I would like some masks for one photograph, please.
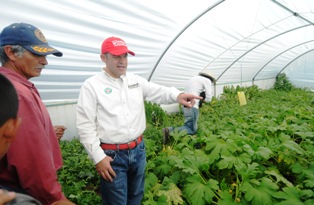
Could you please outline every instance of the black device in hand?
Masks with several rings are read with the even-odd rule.
[[[203,107],[202,106],[202,104],[206,97],[205,91],[204,91],[200,93],[200,95],[203,99],[199,101],[199,108]]]

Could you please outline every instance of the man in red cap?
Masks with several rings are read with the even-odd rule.
[[[127,45],[122,39],[115,37],[109,37],[102,43],[100,58],[106,65],[101,72],[91,77],[85,81],[81,89],[77,106],[77,113],[76,117],[77,127],[81,142],[84,146],[92,159],[101,178],[100,184],[103,204],[122,205],[128,204],[139,205],[142,199],[144,191],[145,168],[146,164],[146,157],[143,133],[146,127],[144,100],[160,104],[179,103],[188,107],[192,107],[196,101],[193,99],[201,99],[201,97],[190,94],[181,93],[179,90],[173,87],[166,87],[148,81],[140,76],[127,72],[128,60],[128,54],[135,56],[134,52],[128,49]]]
[[[42,32],[37,28],[32,25],[24,23],[13,23],[3,29],[0,35],[0,60],[2,64],[0,68],[0,72],[12,82],[18,94],[19,104],[18,117],[22,119],[20,126],[16,134],[16,139],[11,145],[7,153],[0,161],[0,185],[7,190],[29,194],[44,205],[50,205],[59,201],[66,201],[66,204],[74,204],[67,200],[62,191],[60,183],[58,182],[57,171],[62,165],[62,159],[60,147],[48,112],[35,86],[29,79],[40,75],[42,70],[48,63],[46,57],[49,53],[60,57],[62,53],[49,45]]]

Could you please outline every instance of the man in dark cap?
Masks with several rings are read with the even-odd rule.
[[[0,73],[9,79],[14,86],[18,94],[19,104],[18,117],[23,119],[17,132],[15,141],[11,143],[10,148],[5,156],[0,160],[0,181],[1,185],[8,190],[27,194],[38,200],[44,205],[49,205],[61,200],[68,201],[62,192],[60,183],[58,182],[57,171],[62,165],[62,159],[60,147],[48,112],[40,97],[39,93],[34,85],[29,79],[40,75],[43,68],[48,64],[46,56],[50,54],[61,57],[62,53],[49,45],[42,32],[37,28],[32,25],[25,23],[13,23],[3,29],[0,35],[0,60],[2,64],[0,68]]]

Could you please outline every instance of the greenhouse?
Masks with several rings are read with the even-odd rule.
[[[199,0],[195,1],[181,0],[155,1],[133,0],[126,1],[118,0],[72,0],[3,0],[1,6],[1,29],[15,22],[29,23],[39,28],[44,34],[50,45],[64,53],[61,58],[51,55],[47,56],[48,64],[39,77],[29,79],[37,88],[54,124],[67,127],[60,143],[65,166],[59,175],[65,194],[77,204],[100,204],[99,181],[96,170],[78,140],[78,132],[76,126],[76,110],[80,90],[85,80],[102,71],[104,64],[100,58],[102,42],[107,38],[113,36],[124,39],[129,49],[135,52],[135,56],[129,55],[127,71],[138,75],[151,82],[183,91],[188,80],[202,72],[210,72],[216,79],[212,86],[213,99],[200,110],[198,133],[192,137],[183,132],[173,132],[171,146],[162,145],[162,127],[183,124],[182,108],[176,103],[160,105],[145,103],[147,126],[144,136],[154,136],[145,138],[145,144],[147,148],[147,162],[145,188],[142,204],[266,204],[314,204],[314,26],[314,0]],[[66,169],[69,164],[79,163],[77,177],[70,177],[75,171]],[[240,103],[239,93],[244,93],[245,105]],[[203,149],[194,149],[195,142],[203,145]],[[80,184],[72,184],[66,180],[80,180]]]

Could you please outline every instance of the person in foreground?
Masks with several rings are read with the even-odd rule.
[[[18,106],[18,98],[15,90],[13,86],[9,80],[0,74],[0,91],[1,95],[0,102],[0,160],[5,155],[10,145],[15,139],[16,132],[19,125],[21,121],[17,116]],[[8,192],[2,189],[0,184],[0,205],[2,205],[16,198],[16,193],[12,192]]]
[[[11,143],[10,148],[7,153],[0,161],[0,181],[2,186],[9,191],[13,191],[30,195],[39,201],[44,205],[48,205],[62,201],[72,204],[64,195],[57,177],[57,171],[62,165],[62,159],[60,147],[48,112],[40,97],[38,91],[34,85],[29,79],[40,75],[43,68],[48,64],[46,55],[51,54],[62,57],[62,53],[49,45],[41,31],[32,25],[24,23],[13,23],[3,29],[0,35],[0,60],[2,64],[0,68],[0,72],[12,82],[18,94],[19,104],[18,117],[23,119],[17,132],[15,141]]]
[[[16,198],[16,193],[12,192],[7,192],[4,190],[0,189],[0,205],[3,205],[8,203]]]
[[[146,162],[146,157],[143,133],[146,127],[144,100],[160,104],[166,104],[178,102],[188,107],[192,107],[196,101],[193,99],[201,99],[201,97],[190,94],[181,93],[179,90],[173,87],[165,87],[148,81],[140,76],[127,72],[128,60],[128,54],[135,55],[135,53],[128,49],[127,45],[122,39],[115,37],[108,37],[102,44],[100,58],[106,65],[101,72],[91,77],[85,81],[81,88],[77,105],[76,120],[77,127],[81,143],[83,144],[93,161],[100,176],[100,182],[103,205],[132,205],[140,205],[144,191],[144,177]]]
[[[196,99],[196,102],[192,108],[188,108],[184,106],[183,107],[184,121],[184,125],[180,127],[176,128],[172,127],[163,128],[164,142],[166,145],[169,141],[169,132],[173,131],[174,129],[178,129],[178,131],[186,130],[187,134],[192,135],[196,134],[198,126],[199,108],[201,108],[203,102],[210,102],[212,98],[212,83],[214,83],[216,79],[212,76],[214,75],[209,72],[202,72],[198,75],[191,78],[190,78],[186,85],[185,92],[194,94],[203,97],[203,99],[201,100]],[[196,147],[200,149],[199,144],[196,144]]]
[[[17,117],[18,107],[18,97],[15,89],[11,82],[6,78],[0,74],[0,91],[1,95],[0,102],[0,160],[5,155],[9,148],[11,143],[15,140],[17,130],[21,122],[21,118]],[[27,205],[42,205],[39,201],[27,195],[13,192],[9,192],[0,186],[0,205],[16,205],[20,204]]]
[[[11,143],[15,140],[17,130],[21,122],[21,118],[17,117],[18,107],[18,103],[19,103],[17,94],[15,89],[11,82],[6,78],[0,74],[0,91],[1,95],[0,102],[0,160],[5,155],[9,148]],[[28,195],[14,192],[10,192],[2,188],[0,183],[0,205],[43,205],[39,201]],[[54,205],[65,205],[70,204],[59,201],[52,204]]]

